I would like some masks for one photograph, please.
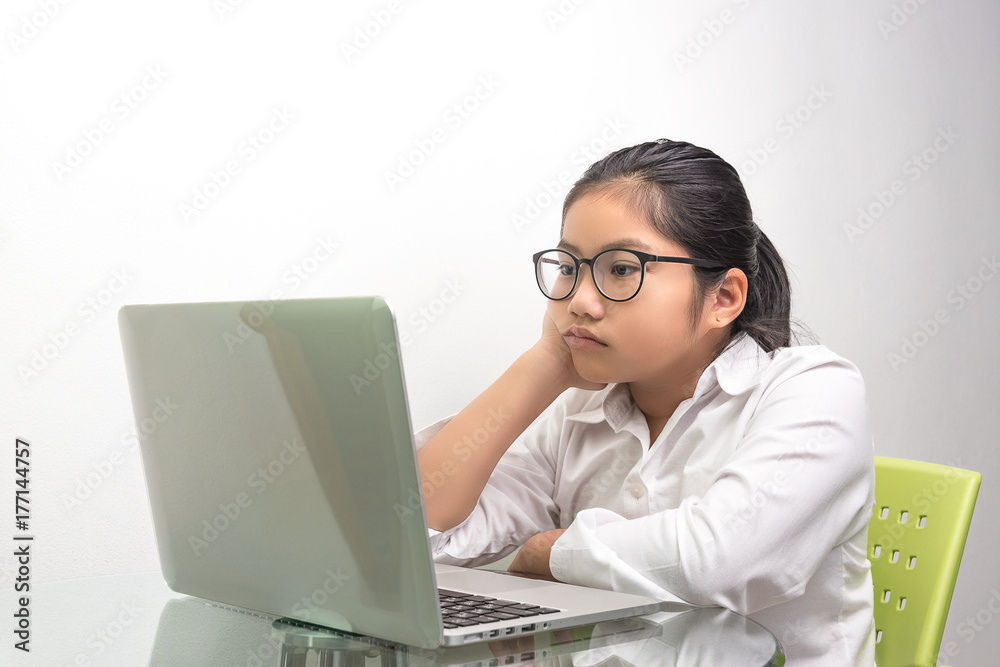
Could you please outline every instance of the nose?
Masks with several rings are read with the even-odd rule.
[[[594,319],[600,319],[604,316],[605,299],[596,286],[592,265],[588,264],[581,264],[575,290],[569,299],[568,308],[571,313],[579,317],[584,316],[589,316]],[[583,275],[583,266],[587,266],[590,273],[589,277]]]

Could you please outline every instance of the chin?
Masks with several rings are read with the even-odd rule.
[[[582,363],[577,366],[577,371],[581,378],[589,382],[606,384],[617,383],[626,381],[619,374],[611,372],[610,370],[602,367],[588,367]]]

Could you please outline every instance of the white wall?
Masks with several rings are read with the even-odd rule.
[[[859,364],[868,381],[877,452],[976,468],[985,479],[945,637],[946,660],[955,665],[989,664],[1000,649],[996,523],[988,510],[997,504],[998,361],[997,196],[1000,5],[987,1],[852,0],[838,3],[741,0],[703,2],[392,2],[339,3],[206,0],[155,4],[105,0],[67,4],[10,0],[0,14],[0,270],[2,442],[26,439],[32,444],[32,530],[37,537],[33,575],[42,581],[157,568],[114,314],[125,303],[382,293],[394,301],[414,342],[404,351],[414,418],[419,426],[463,406],[534,339],[543,305],[529,270],[529,255],[556,240],[560,204],[548,197],[609,149],[664,136],[709,146],[739,167],[762,225],[794,270],[795,313],[826,344]],[[434,148],[402,182],[389,188],[385,176],[422,145]],[[379,17],[386,24],[349,58],[343,49]],[[14,483],[11,456],[0,467],[0,493],[9,500]],[[0,582],[9,587],[14,563],[8,548],[0,548]],[[257,150],[245,143],[251,135],[270,142]],[[8,501],[2,534],[13,533]],[[332,257],[317,249],[325,243],[338,246]]]

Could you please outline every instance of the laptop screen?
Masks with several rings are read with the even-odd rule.
[[[161,400],[177,407],[154,429],[140,429],[142,458],[162,569],[169,586],[179,592],[354,632],[394,638],[420,647],[440,644],[441,628],[395,326],[390,307],[380,298],[359,298],[126,306],[120,311],[119,321],[136,423],[141,424]]]

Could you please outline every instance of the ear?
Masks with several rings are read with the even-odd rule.
[[[715,292],[709,295],[705,311],[707,319],[706,325],[710,328],[722,328],[727,326],[738,317],[746,305],[748,282],[746,275],[742,270],[733,267],[727,273],[723,281]]]

